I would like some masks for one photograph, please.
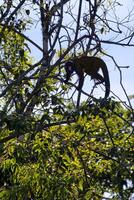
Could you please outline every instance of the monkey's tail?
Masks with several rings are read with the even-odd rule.
[[[107,64],[106,66],[105,62],[102,68],[102,71],[104,76],[105,88],[106,89],[105,92],[105,98],[106,100],[109,96],[110,92],[110,84],[109,73],[107,68]]]

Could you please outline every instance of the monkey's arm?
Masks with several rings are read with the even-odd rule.
[[[64,81],[65,83],[69,83],[68,82],[70,78],[71,77],[69,73],[66,74],[66,79]]]
[[[66,72],[66,77],[64,81],[65,83],[69,83],[68,82],[72,74],[72,72],[69,68],[65,68]]]

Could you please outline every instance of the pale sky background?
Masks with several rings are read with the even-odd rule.
[[[114,57],[116,61],[119,66],[130,66],[129,68],[123,69],[122,70],[122,75],[123,85],[128,95],[130,95],[134,94],[134,47],[123,47],[115,45],[112,45],[108,44],[110,45],[105,45],[105,48],[106,52]],[[120,75],[117,68],[116,68],[114,63],[112,62],[110,58],[106,57],[105,58],[103,57],[107,64],[110,76],[111,85],[111,89],[116,95],[120,97],[121,100],[126,100],[124,92],[121,87],[119,82],[120,80]],[[131,8],[134,7],[134,1],[132,0],[120,0],[119,2],[123,4],[125,6],[120,6],[119,5],[117,15],[118,13],[118,17],[122,18],[126,16],[129,11],[133,9]],[[36,42],[41,42],[39,38],[40,32],[39,28],[37,31],[37,28],[35,32],[35,30],[29,31],[28,32],[29,37],[35,41]],[[36,53],[37,58],[40,55],[34,50],[33,51],[34,57]],[[91,83],[89,82],[85,82],[84,89]],[[132,23],[133,28],[134,26],[134,22],[133,20]],[[134,16],[133,15],[133,19],[134,21]]]

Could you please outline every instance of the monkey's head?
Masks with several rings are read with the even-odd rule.
[[[72,74],[75,70],[75,66],[73,61],[68,61],[65,63],[66,77],[65,83],[66,82],[67,83],[70,78]]]

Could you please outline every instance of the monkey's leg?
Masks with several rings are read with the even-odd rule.
[[[77,103],[76,108],[79,108],[80,101],[81,95],[81,91],[79,89],[78,94]]]
[[[96,85],[104,83],[104,79],[103,76],[98,73],[97,73],[95,74],[94,74],[90,77],[93,77],[91,78],[96,80],[98,81],[94,84]]]
[[[77,103],[76,108],[79,108],[80,101],[82,88],[84,81],[84,75],[83,75],[79,77],[79,80],[78,91],[79,89],[78,94]]]
[[[96,73],[96,74],[92,76],[92,77],[98,81],[99,82],[95,83],[95,86],[99,84],[102,84],[105,85],[105,95],[104,99],[107,99],[108,95],[109,97],[110,86],[108,82],[107,84],[108,80],[106,83],[105,78],[106,77],[104,77],[98,73]],[[105,83],[106,84],[104,84],[104,83]]]

